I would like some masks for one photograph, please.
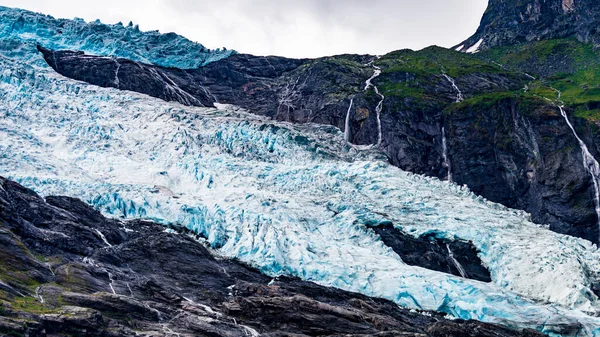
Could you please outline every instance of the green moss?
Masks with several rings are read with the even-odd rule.
[[[542,84],[542,91],[535,91],[539,96],[556,100],[556,93],[552,93],[550,87],[558,89],[562,92],[562,100],[568,105],[579,105],[600,100],[600,55],[594,49],[593,44],[585,44],[573,39],[555,39],[528,43],[519,45],[494,48],[483,53],[482,56],[493,60],[512,68],[526,70],[530,69],[542,71],[549,73],[546,77],[541,79]],[[555,68],[558,63],[565,69],[569,69],[569,72],[552,72],[551,69]]]
[[[547,61],[552,56],[562,56],[577,62],[585,61],[596,57],[592,46],[581,43],[574,39],[555,39],[553,40],[546,40],[508,46],[496,47],[482,53],[481,56],[488,58],[505,65],[519,68],[526,63],[535,63],[542,64]]]
[[[55,309],[49,308],[44,305],[40,303],[39,299],[32,297],[26,296],[28,297],[16,297],[12,302],[12,306],[14,310],[35,314],[42,314],[55,313],[58,311]]]
[[[569,105],[577,105],[595,101],[600,101],[600,68],[587,68],[577,71],[568,77],[549,81],[549,84],[562,92],[562,100]]]
[[[600,109],[589,109],[584,105],[579,105],[575,110],[575,111],[574,115],[579,118],[584,118],[582,119],[590,120],[595,122],[599,122],[600,120]]]
[[[452,77],[458,77],[474,73],[496,74],[505,72],[502,68],[492,63],[470,54],[461,53],[456,51],[435,46],[432,46],[419,51],[405,50],[395,51],[384,56],[375,63],[383,68],[383,74],[397,72],[414,74],[415,76],[425,78],[434,75],[438,75],[443,72]]]
[[[495,105],[501,100],[508,98],[514,98],[518,97],[518,94],[511,92],[493,92],[491,93],[487,93],[475,96],[458,103],[448,106],[445,110],[445,112],[450,113],[462,110],[467,108],[476,106],[479,108],[487,108],[491,107]]]
[[[529,115],[539,112],[541,107],[548,104],[548,102],[530,92],[516,91],[505,91],[503,92],[494,92],[478,95],[455,104],[449,106],[444,109],[444,113],[446,115],[474,108],[478,110],[487,109],[491,108],[497,105],[502,101],[508,99],[513,99],[518,106],[519,110],[522,114]]]
[[[348,55],[340,55],[338,56],[332,57],[324,59],[325,62],[342,66],[346,67],[357,68],[362,68],[363,66],[358,62],[353,59],[352,56]]]

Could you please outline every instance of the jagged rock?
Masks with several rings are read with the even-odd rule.
[[[472,243],[438,239],[432,234],[417,238],[412,237],[403,233],[391,224],[379,224],[377,225],[368,225],[368,227],[373,229],[382,239],[385,244],[394,250],[402,259],[405,263],[455,275],[485,282],[491,282],[491,277],[489,271],[483,266],[481,261],[477,255],[477,251]]]
[[[569,37],[574,37],[582,42],[600,44],[600,34],[598,33],[600,4],[595,0],[490,0],[479,27],[475,34],[462,43],[454,47],[462,51],[466,51],[474,45],[480,44],[480,50],[484,50],[499,46],[511,45],[518,43]]]
[[[468,185],[474,192],[494,201],[514,208],[527,210],[536,223],[549,224],[551,229],[557,232],[585,238],[593,242],[598,242],[598,227],[594,204],[594,191],[591,177],[584,168],[581,150],[576,140],[557,107],[541,100],[536,101],[506,98],[491,98],[479,104],[465,105],[448,112],[445,124],[448,137],[448,149],[453,168],[455,182]],[[593,144],[592,139],[587,139],[588,143]]]
[[[249,267],[234,261],[219,259],[204,246],[183,231],[179,234],[167,233],[161,225],[142,221],[120,222],[106,219],[100,214],[76,199],[61,197],[48,197],[47,201],[15,183],[0,177],[0,236],[11,238],[1,248],[10,258],[0,260],[0,271],[8,265],[33,275],[41,275],[32,286],[29,279],[14,279],[14,287],[28,291],[20,296],[0,287],[0,335],[26,335],[34,337],[66,334],[93,336],[134,336],[139,334],[158,336],[180,335],[239,336],[249,335],[280,336],[433,336],[450,335],[473,336],[538,336],[535,332],[513,330],[496,325],[470,321],[449,321],[434,313],[423,314],[401,309],[392,302],[321,286],[294,278],[281,277],[274,280]],[[71,244],[51,245],[52,240],[38,234],[42,229],[69,234]],[[96,229],[112,234],[111,247],[88,231]],[[36,260],[55,260],[53,269]],[[80,245],[89,245],[89,249],[83,249]],[[1,272],[0,279],[7,277]]]

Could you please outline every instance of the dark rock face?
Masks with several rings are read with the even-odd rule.
[[[161,225],[142,221],[122,222],[108,219],[78,200],[65,197],[49,197],[45,200],[15,183],[0,177],[0,336],[41,336],[64,335],[93,336],[136,336],[140,335],[165,336],[403,336],[542,336],[533,330],[517,331],[496,325],[470,321],[449,321],[434,313],[426,315],[401,309],[394,303],[286,277],[274,280],[240,263],[215,257],[206,247],[188,235],[167,233]]]
[[[445,125],[448,133],[448,147],[453,169],[455,181],[460,184],[467,184],[475,193],[486,196],[489,200],[529,211],[536,223],[549,224],[554,231],[585,238],[593,242],[598,242],[597,216],[594,207],[594,190],[590,175],[584,168],[581,150],[574,136],[557,108],[541,101],[536,103],[507,98],[490,103],[465,107],[448,113]],[[587,144],[593,144],[592,139],[586,137]]]
[[[433,235],[428,235],[423,237],[417,238],[404,234],[390,224],[370,226],[377,234],[381,236],[383,242],[401,257],[406,264],[423,267],[425,268],[485,282],[491,282],[491,277],[489,271],[483,266],[481,261],[477,255],[477,251],[471,242],[450,241],[437,238]]]
[[[559,38],[574,37],[582,42],[600,44],[600,33],[598,29],[600,22],[598,15],[600,11],[600,3],[595,0],[528,0],[524,1],[510,0],[490,0],[486,11],[483,17],[479,28],[475,34],[459,45],[463,51],[474,45],[481,39],[483,40],[480,49],[484,50],[494,47],[519,43]]]
[[[125,60],[95,57],[67,51],[52,51],[39,47],[48,63],[62,75],[98,85],[129,90],[188,105],[211,106],[217,102],[238,105],[252,112],[283,121],[298,123],[311,122],[335,126],[345,131],[347,113],[349,118],[349,138],[352,144],[369,145],[378,143],[378,126],[376,108],[381,100],[372,89],[365,90],[365,81],[375,73],[371,61],[381,67],[383,73],[372,81],[385,96],[381,116],[382,150],[392,164],[410,172],[447,179],[448,167],[443,158],[442,126],[445,130],[449,159],[455,183],[468,185],[474,192],[492,201],[531,213],[534,221],[550,225],[553,230],[598,242],[598,223],[593,203],[594,197],[589,174],[583,168],[580,150],[575,139],[551,102],[543,102],[532,96],[517,105],[516,100],[497,103],[498,99],[519,91],[530,81],[525,75],[505,70],[493,64],[469,55],[435,47],[416,52],[405,50],[392,53],[377,60],[369,56],[346,55],[312,60],[298,60],[275,57],[259,57],[248,55],[235,55],[199,69],[181,70],[141,64]],[[597,127],[584,120],[573,120],[595,152]],[[442,73],[452,69],[455,83],[467,101],[457,104],[457,91]]]

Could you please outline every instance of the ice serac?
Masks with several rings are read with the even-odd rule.
[[[185,106],[111,88],[101,88],[62,77],[47,66],[38,66],[34,57],[0,56],[0,173],[44,195],[69,195],[85,200],[108,216],[130,219],[143,218],[175,226],[183,226],[200,235],[223,256],[239,258],[273,277],[284,274],[347,290],[389,299],[404,307],[442,311],[456,317],[486,321],[568,335],[600,333],[600,306],[593,290],[600,279],[600,252],[588,241],[557,234],[530,222],[526,214],[478,198],[465,188],[408,173],[390,165],[376,149],[358,150],[345,143],[343,133],[336,127],[310,124],[302,125],[274,122],[231,106],[218,105],[218,109]],[[367,225],[385,222],[413,237],[432,235],[443,240],[472,242],[494,282],[485,283],[405,264]]]
[[[31,51],[38,44],[46,48],[55,50],[68,49],[81,51],[100,56],[120,57],[140,62],[148,63],[166,67],[189,68],[196,68],[232,55],[235,51],[223,49],[211,50],[198,43],[194,42],[174,33],[161,34],[157,31],[141,32],[137,26],[130,23],[126,26],[120,23],[112,25],[104,24],[98,21],[86,23],[83,19],[70,20],[53,18],[53,17],[28,11],[0,6],[0,35],[7,48],[1,52],[19,53],[26,57],[40,57]],[[22,47],[28,48],[23,52]]]
[[[0,292],[4,310],[0,314],[0,329],[3,335],[41,337],[51,335],[137,337],[142,330],[146,336],[340,336],[378,336],[431,337],[441,336],[482,337],[543,337],[534,331],[510,329],[503,326],[473,321],[460,321],[431,312],[422,312],[400,308],[392,302],[315,284],[295,278],[266,276],[238,261],[221,258],[186,231],[165,230],[161,225],[146,221],[124,221],[107,219],[77,199],[65,197],[41,197],[18,184],[0,177],[0,253],[3,257],[0,262],[3,271]],[[92,232],[95,228],[104,233],[115,245],[109,248]],[[60,312],[60,315],[46,315],[47,311]],[[28,306],[18,305],[27,300]]]

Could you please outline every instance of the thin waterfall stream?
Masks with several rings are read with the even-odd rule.
[[[449,245],[446,245],[449,255],[450,258],[453,263],[463,278],[468,278],[466,272],[462,266],[456,259]]]
[[[350,103],[349,108],[348,108],[346,117],[345,122],[344,138],[347,143],[351,143],[351,139],[350,118],[351,111],[353,104],[354,97],[352,97]]]
[[[453,182],[452,175],[452,169],[451,164],[448,153],[447,140],[446,135],[445,128],[446,127],[442,126],[442,150],[443,166],[447,168],[447,182]],[[464,100],[464,96],[453,78],[442,72],[442,76],[450,83],[457,94],[456,96],[455,103],[459,103]]]
[[[373,75],[365,82],[365,86],[364,91],[367,91],[372,86],[376,94],[380,97],[380,101],[376,107],[376,111],[378,128],[378,139],[376,145],[380,146],[382,142],[382,135],[381,112],[383,107],[383,103],[385,96],[381,94],[376,86],[371,83],[376,78],[381,75],[381,68],[375,65],[372,66],[375,70]]]
[[[559,107],[561,114],[564,118],[567,124],[573,133],[578,142],[582,152],[583,165],[587,172],[591,175],[595,193],[595,197],[594,199],[595,205],[595,209],[598,219],[598,225],[600,229],[600,165],[596,159],[592,155],[584,141],[579,137],[575,129],[571,123],[562,103],[557,107]],[[559,96],[558,95],[559,102],[561,94],[560,91],[557,91]]]

